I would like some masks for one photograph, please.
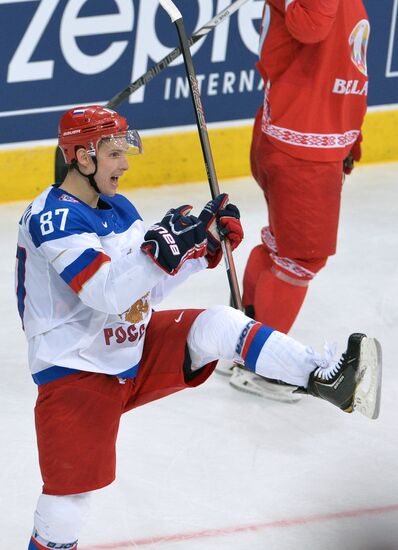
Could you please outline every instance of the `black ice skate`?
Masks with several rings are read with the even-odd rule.
[[[378,418],[380,407],[382,370],[381,347],[377,339],[369,338],[364,334],[357,333],[350,335],[346,352],[342,354],[339,362],[326,367],[319,366],[310,375],[308,387],[306,393],[326,400],[348,413],[356,410],[368,417],[374,419]]]

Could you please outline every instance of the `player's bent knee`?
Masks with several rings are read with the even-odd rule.
[[[197,368],[212,360],[219,359],[233,359],[234,353],[237,340],[240,334],[247,322],[247,317],[240,311],[228,306],[218,305],[209,308],[202,312],[195,320],[188,335],[187,343],[192,362]]]
[[[89,511],[91,492],[78,494],[61,496],[48,495],[44,494],[40,495],[35,512],[34,523],[35,529],[42,538],[49,541],[61,542],[74,541],[79,538],[80,531],[87,516]]]
[[[304,267],[310,271],[315,275],[325,266],[328,260],[328,259],[327,255],[326,257],[309,259],[299,260],[299,263]]]
[[[326,264],[329,257],[322,258],[306,259],[297,260],[273,255],[272,259],[274,264],[271,271],[279,279],[294,286],[308,286],[309,283]]]

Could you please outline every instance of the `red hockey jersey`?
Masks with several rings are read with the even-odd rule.
[[[264,80],[265,93],[262,129],[276,146],[292,156],[309,160],[328,161],[342,160],[346,157],[359,134],[366,111],[368,84],[366,57],[370,26],[362,0],[267,0],[264,7],[260,43],[260,59],[257,66]]]

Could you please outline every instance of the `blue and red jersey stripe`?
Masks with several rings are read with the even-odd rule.
[[[63,271],[60,275],[65,282],[77,293],[79,293],[85,283],[94,276],[96,272],[106,263],[111,261],[111,258],[102,252],[92,249],[88,249],[82,254]]]

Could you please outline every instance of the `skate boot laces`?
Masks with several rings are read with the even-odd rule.
[[[334,342],[330,344],[325,340],[323,348],[324,353],[323,356],[310,348],[309,351],[311,358],[313,362],[317,368],[314,373],[315,376],[324,380],[329,380],[333,378],[338,372],[340,367],[340,362],[335,359],[337,348],[337,344],[338,343]],[[340,358],[344,360],[344,357]]]

